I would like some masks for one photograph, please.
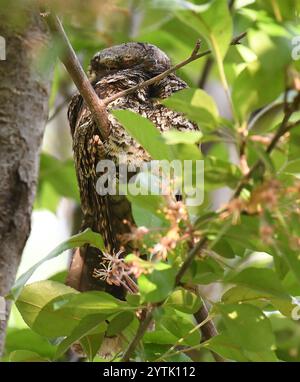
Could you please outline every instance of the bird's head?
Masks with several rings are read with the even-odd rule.
[[[121,70],[133,68],[138,68],[150,74],[150,76],[158,74],[170,68],[171,64],[170,60],[165,53],[154,45],[146,43],[130,42],[104,49],[94,55],[90,62],[89,73],[90,80],[93,81],[98,80],[105,76]]]

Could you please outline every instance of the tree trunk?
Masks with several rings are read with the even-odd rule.
[[[35,64],[43,47],[49,42],[49,36],[45,25],[38,12],[24,8],[16,11],[4,14],[5,10],[0,10],[0,36],[4,37],[6,42],[6,61],[0,61],[0,177],[1,181],[0,196],[0,296],[5,296],[9,291],[14,281],[24,247],[30,232],[31,215],[37,181],[39,162],[39,155],[44,129],[48,114],[48,104],[50,81]],[[1,321],[0,340],[0,356],[3,351],[6,321]],[[9,307],[7,307],[6,318],[8,318]]]

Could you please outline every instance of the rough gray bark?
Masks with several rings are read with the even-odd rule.
[[[0,10],[0,35],[6,39],[6,61],[0,61],[0,177],[1,181],[0,194],[0,295],[5,296],[13,284],[24,246],[29,235],[32,207],[35,195],[39,162],[39,155],[44,129],[48,114],[48,101],[50,85],[49,79],[39,70],[35,64],[42,47],[50,41],[46,26],[38,13],[30,9],[22,8],[18,19],[22,21],[22,25],[16,25],[16,19],[10,20],[11,14],[2,14],[6,11]],[[3,351],[6,322],[2,321],[0,331],[0,356]]]

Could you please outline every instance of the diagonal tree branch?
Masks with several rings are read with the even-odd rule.
[[[102,141],[104,141],[109,135],[110,127],[106,106],[102,100],[97,96],[82,67],[79,61],[58,17],[49,12],[45,12],[41,14],[45,18],[50,30],[55,37],[58,38],[62,45],[62,52],[60,55],[60,60],[62,61],[75,84],[79,92],[88,106],[98,127]]]

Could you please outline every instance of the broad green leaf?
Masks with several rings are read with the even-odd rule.
[[[126,302],[120,300],[105,292],[99,291],[90,291],[77,294],[65,299],[54,305],[54,307],[57,311],[61,311],[65,313],[69,312],[76,315],[85,316],[92,314],[99,314],[108,315],[116,313],[121,311],[128,310],[132,310],[133,308],[128,306]]]
[[[151,362],[154,361],[154,362],[160,357],[167,352],[167,351],[170,347],[170,345],[166,345],[155,343],[146,343],[144,347],[144,355],[147,360]],[[178,363],[176,362],[192,362],[190,358],[184,353],[182,352],[177,353],[179,354],[169,355],[166,357],[165,361]],[[159,336],[159,332],[156,337],[158,338]]]
[[[281,239],[282,240],[278,241],[276,250],[279,251],[278,255],[284,257],[286,260],[289,266],[291,271],[293,272],[297,279],[300,284],[300,257],[299,252],[300,251],[291,249],[288,242],[286,242],[286,237],[280,237]]]
[[[238,286],[230,289],[223,294],[222,298],[222,302],[227,304],[240,303],[250,303],[257,306],[262,309],[266,308],[269,304],[273,305],[275,309],[280,311],[284,315],[289,318],[294,307],[291,298],[279,297],[275,297],[272,294],[248,287],[242,286]]]
[[[49,359],[44,358],[42,357],[37,353],[27,350],[16,350],[11,353],[9,357],[9,362],[49,362]]]
[[[162,210],[166,203],[164,198],[162,196],[158,195],[136,195],[128,194],[127,197],[130,202],[135,206],[147,212],[144,213],[149,213],[153,215],[153,219],[155,218],[160,220],[161,224],[165,222],[165,219],[163,213],[162,215]],[[140,222],[141,218],[137,220]]]
[[[232,96],[235,107],[238,112],[240,119],[244,120],[250,113],[272,101],[281,93],[284,83],[284,77],[282,72],[275,72],[272,70],[268,70],[262,66],[258,60],[249,64],[239,75],[234,83]],[[262,93],[261,89],[265,89]]]
[[[203,135],[200,131],[184,131],[172,130],[174,129],[162,133],[162,138],[166,144],[170,145],[174,145],[182,143],[182,144],[186,144],[191,145],[199,143]]]
[[[150,273],[146,274],[142,274],[138,279],[138,283],[139,289],[142,299],[147,302],[157,302],[161,301],[167,297],[174,287],[175,277],[175,271],[172,266],[161,262],[155,264],[153,269]]]
[[[140,302],[140,295],[138,294],[127,294],[126,296],[126,300],[130,306],[139,307],[141,305]]]
[[[243,348],[239,344],[235,343],[231,337],[227,335],[225,330],[223,333],[211,338],[203,344],[203,348],[205,348],[215,352],[220,355],[226,359],[240,362],[244,362],[248,361],[247,357],[243,353]]]
[[[274,351],[275,347],[275,339],[269,319],[264,314],[260,309],[252,305],[246,304],[230,304],[226,305],[220,304],[215,307],[222,314],[223,322],[231,339],[238,344],[245,350],[252,352]]]
[[[232,340],[225,330],[223,333],[211,338],[203,344],[203,347],[214,351],[222,356],[226,359],[232,360],[240,362],[250,362],[248,361],[257,362],[274,362],[278,361],[277,357],[273,351],[251,352],[246,350],[241,346]]]
[[[88,335],[85,335],[87,336],[81,338],[80,343],[83,348],[84,352],[86,353],[89,360],[89,361],[93,361],[104,340],[104,332],[101,333]]]
[[[281,171],[285,173],[294,175],[298,180],[300,177],[300,159],[294,159],[296,160],[289,161],[284,167]]]
[[[221,256],[227,258],[234,258],[235,256],[235,254],[233,250],[228,241],[224,239],[220,239],[212,248],[213,250]]]
[[[187,1],[181,2],[183,6],[187,10],[177,11],[176,16],[181,20],[196,30],[202,35],[210,46],[216,59],[222,83],[227,89],[227,84],[223,64],[223,59],[229,47],[232,36],[232,19],[229,12],[228,3],[226,0],[213,0],[202,5],[195,5]]]
[[[78,292],[72,288],[56,282],[47,280],[48,281],[41,281],[30,284],[24,287],[16,302],[17,307],[27,325],[32,328],[36,319],[43,308],[52,300],[60,296],[68,296],[77,294]]]
[[[269,132],[273,130],[282,120],[284,115],[283,110],[284,105],[283,102],[275,102],[261,110],[255,115],[249,124],[249,134],[253,135],[256,134],[261,134]]]
[[[201,300],[193,293],[182,288],[178,288],[169,296],[164,305],[164,306],[169,307],[171,307],[175,309],[185,313],[192,314],[198,311],[200,308],[202,304]]]
[[[205,180],[205,185],[206,189],[212,189],[219,188],[225,186],[229,187],[234,189],[239,182],[242,176],[241,172],[238,166],[234,164],[227,161],[221,160],[217,158],[209,156],[205,158],[205,170],[204,174]]]
[[[206,257],[206,258],[195,260],[182,279],[187,282],[191,281],[196,284],[209,284],[213,282],[219,281],[223,278],[224,271],[218,262],[211,257]]]
[[[36,205],[43,208],[47,207],[47,202],[43,197],[44,187],[50,185],[57,195],[71,198],[79,202],[79,195],[77,182],[74,164],[73,160],[62,161],[46,153],[41,153],[40,166],[39,181]]]
[[[289,300],[289,295],[285,291],[282,285],[280,280],[274,271],[270,269],[249,267],[236,274],[230,275],[224,279],[229,283],[246,286],[254,290],[260,291],[272,296]]]
[[[192,331],[195,325],[190,321],[184,318],[177,315],[166,315],[161,318],[159,325],[165,328],[169,332],[175,336],[177,340],[184,338],[183,344],[190,346],[194,346],[200,343],[201,336],[199,330]]]
[[[204,91],[200,89],[185,89],[175,93],[165,100],[162,101],[166,106],[178,112],[184,113],[189,119],[200,124],[200,127],[209,128],[213,128],[217,126],[219,116],[217,107],[212,97],[210,96]],[[163,133],[163,137],[172,144],[177,143],[198,143],[201,137],[200,132],[191,132],[191,136],[187,138],[184,142],[173,136],[171,132]],[[194,135],[194,142],[190,141]],[[189,132],[183,132],[182,136]]]
[[[166,222],[163,216],[160,212],[160,203],[158,203],[150,197],[153,201],[152,207],[150,201],[150,207],[149,209],[148,198],[147,196],[133,197],[135,196],[129,196],[128,198],[131,202],[132,215],[137,226],[141,227],[142,226],[149,228],[156,228],[166,226],[168,226],[168,222]],[[146,208],[141,207],[143,199],[144,201],[144,207]],[[155,214],[153,211],[156,207],[158,205],[158,209],[155,210]]]
[[[161,160],[166,160],[171,159],[169,149],[161,140],[161,135],[159,131],[150,120],[147,119],[138,114],[128,110],[116,110],[112,113],[118,120],[129,134],[149,153],[152,159]]]
[[[50,343],[48,340],[34,332],[28,328],[24,328],[20,329],[13,327],[8,327],[6,334],[5,345],[5,353],[8,354],[16,350],[23,350],[25,349],[32,352],[37,353],[42,357],[52,359],[56,351],[56,346]]]
[[[155,331],[151,332],[147,332],[143,338],[143,341],[146,345],[147,343],[160,344],[170,344],[170,345],[176,342],[178,338],[177,337],[177,336],[168,331],[164,328],[162,329],[156,329]]]
[[[34,331],[43,336],[51,338],[62,336],[69,336],[75,328],[85,317],[96,314],[104,320],[109,316],[124,310],[130,310],[134,309],[123,302],[104,292],[100,292],[96,291],[80,293],[72,289],[61,284],[50,281],[45,281],[31,284],[24,288],[16,304],[24,320]]]
[[[96,334],[104,333],[107,327],[107,323],[103,321],[103,315],[95,315],[91,315],[86,317],[82,319],[72,332],[70,336],[66,337],[59,345],[54,358],[58,358],[64,354],[71,345],[75,342],[80,340],[84,337],[91,333]],[[95,355],[94,352],[92,359]]]
[[[56,257],[65,251],[73,248],[80,247],[86,244],[93,246],[102,250],[106,250],[104,244],[101,234],[96,233],[89,229],[86,229],[85,231],[73,236],[59,245],[44,258],[37,263],[33,266],[26,272],[20,276],[12,288],[10,294],[15,300],[18,297],[22,289],[25,284],[30,278],[38,267],[46,261],[50,260]]]
[[[111,337],[120,333],[127,328],[128,325],[133,321],[134,317],[134,313],[129,311],[127,312],[122,312],[113,317],[111,321],[109,322],[106,333],[107,336]]]

